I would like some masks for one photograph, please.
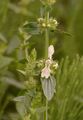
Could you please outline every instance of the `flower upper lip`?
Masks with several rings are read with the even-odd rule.
[[[52,57],[54,53],[54,49],[53,45],[50,45],[48,49],[48,58],[51,59],[52,59]]]

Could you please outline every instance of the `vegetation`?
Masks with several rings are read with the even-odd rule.
[[[83,56],[82,58],[83,49],[82,45],[83,43],[82,39],[83,37],[82,30],[83,32],[83,18],[82,14],[83,8],[83,0],[57,0],[55,3],[55,0],[0,0],[0,120],[83,120]]]

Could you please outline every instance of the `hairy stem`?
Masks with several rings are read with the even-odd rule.
[[[49,40],[48,29],[46,27],[45,34],[45,59],[49,58],[48,57],[48,52]]]
[[[48,100],[46,98],[46,120],[48,120]]]

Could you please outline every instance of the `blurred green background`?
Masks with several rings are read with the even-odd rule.
[[[23,89],[23,85],[21,83],[22,79],[21,76],[20,78],[16,69],[18,65],[18,61],[22,60],[23,56],[22,51],[18,49],[22,41],[19,36],[19,32],[18,29],[23,25],[25,21],[31,21],[29,22],[37,21],[37,20],[40,16],[41,9],[41,4],[40,0],[0,0],[0,119],[3,120],[16,120],[15,117],[17,114],[9,114],[16,111],[15,104],[15,103],[11,101],[11,98],[17,95],[19,91]],[[56,18],[59,24],[58,26],[59,32],[55,31],[50,34],[50,45],[52,42],[55,46],[55,53],[54,58],[58,59],[56,60],[61,60],[62,57],[69,56],[71,60],[72,59],[75,58],[76,54],[79,54],[81,57],[83,53],[83,0],[57,0],[56,4],[54,4],[50,14],[53,18]],[[34,48],[36,48],[38,55],[37,57],[40,58],[44,56],[44,36],[40,35],[33,35],[29,40],[29,48],[30,50]],[[12,116],[14,115],[14,119],[10,116]]]

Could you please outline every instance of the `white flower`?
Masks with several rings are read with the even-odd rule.
[[[44,78],[48,79],[50,77],[51,71],[50,67],[51,67],[53,61],[52,60],[52,56],[54,53],[54,49],[53,45],[50,45],[48,49],[48,58],[45,62],[45,66],[42,70],[41,73],[41,77]]]
[[[46,79],[50,77],[50,73],[51,71],[49,67],[45,66],[42,70],[41,75],[42,78],[46,78]]]
[[[54,54],[54,46],[52,45],[50,45],[48,49],[48,58],[51,59],[52,59],[52,55]]]

